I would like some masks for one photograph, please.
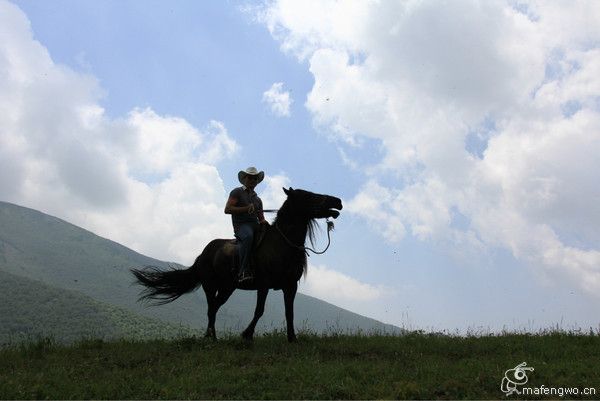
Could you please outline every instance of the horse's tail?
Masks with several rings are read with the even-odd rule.
[[[197,258],[192,266],[187,269],[172,269],[168,271],[163,271],[156,267],[148,266],[144,269],[131,269],[138,283],[146,287],[142,292],[139,301],[154,300],[154,305],[162,305],[174,301],[182,295],[190,292],[202,285],[202,253]]]

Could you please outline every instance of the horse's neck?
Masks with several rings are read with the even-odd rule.
[[[286,218],[280,219],[279,217],[275,223],[278,228],[289,241],[298,246],[303,246],[307,235],[309,220],[297,219]]]
[[[280,261],[284,264],[279,263],[273,267],[273,270],[291,269],[299,274],[305,271],[307,262],[306,255],[304,248],[305,241],[309,228],[309,221],[296,218],[292,215],[283,215],[279,214],[274,223],[274,227],[271,228],[279,239],[274,243],[278,245],[272,248],[270,260]]]

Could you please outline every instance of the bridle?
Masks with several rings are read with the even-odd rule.
[[[309,250],[315,254],[321,254],[325,253],[328,249],[330,245],[331,241],[330,236],[330,232],[334,230],[334,222],[329,220],[329,218],[326,218],[327,226],[327,232],[328,242],[326,248],[322,251],[316,251],[310,247],[302,245],[297,245],[291,242],[285,235],[279,227],[278,222],[275,223],[275,227],[287,243],[289,245],[294,248],[301,250],[305,252],[307,256],[311,256],[308,253]]]
[[[287,243],[289,245],[294,248],[301,250],[305,252],[307,256],[310,256],[308,252],[309,250],[315,254],[321,254],[325,253],[328,249],[331,243],[330,232],[334,230],[334,222],[329,220],[329,217],[326,218],[327,228],[327,233],[328,241],[327,245],[323,251],[317,251],[309,247],[303,245],[299,245],[295,244],[287,238],[280,228],[277,222],[275,223],[275,227]],[[328,197],[324,196],[318,204],[312,206],[312,210],[318,210],[324,204]],[[262,211],[264,212],[271,213],[279,211],[277,209],[267,209]]]

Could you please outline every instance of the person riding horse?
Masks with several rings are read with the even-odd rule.
[[[206,294],[208,323],[206,337],[216,339],[215,320],[219,308],[224,305],[236,289],[252,290],[257,291],[256,306],[253,319],[242,333],[244,340],[252,340],[256,326],[264,311],[267,295],[270,290],[283,290],[288,342],[296,341],[294,322],[294,300],[297,292],[298,282],[307,270],[307,250],[311,249],[304,244],[307,238],[312,242],[317,219],[338,218],[343,207],[341,199],[334,196],[290,188],[283,188],[286,198],[279,209],[272,225],[265,225],[265,233],[262,244],[254,252],[256,274],[254,280],[240,283],[231,268],[231,260],[238,251],[230,239],[215,239],[209,242],[189,268],[163,270],[154,266],[130,269],[138,283],[145,287],[140,296],[140,301],[153,301],[152,305],[162,305],[174,301],[184,294],[192,292],[201,287]],[[265,177],[253,168],[240,173],[240,180],[249,174],[257,176],[256,183]],[[249,205],[245,207],[238,206],[240,212],[248,212],[252,209]],[[252,202],[256,213],[261,210],[261,205]],[[237,202],[229,208],[236,208]]]
[[[253,275],[249,268],[250,256],[255,234],[260,224],[268,224],[264,217],[262,201],[253,189],[264,179],[264,171],[259,171],[254,167],[249,167],[245,170],[239,171],[238,175],[238,179],[242,185],[232,190],[226,203],[224,213],[231,215],[234,234],[239,242],[238,249],[240,261],[240,265],[239,282],[253,280]]]

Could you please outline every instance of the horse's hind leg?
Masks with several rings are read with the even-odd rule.
[[[208,324],[206,333],[204,337],[216,339],[215,325],[216,313],[216,295],[217,291],[216,289],[205,284],[203,285],[203,289],[205,293],[207,301],[208,309],[207,316],[208,314]]]
[[[257,296],[257,302],[255,310],[254,318],[249,325],[242,333],[242,337],[246,340],[251,341],[253,338],[255,327],[258,321],[263,314],[266,300],[268,293],[268,287],[263,289],[258,289]]]
[[[208,306],[208,326],[207,331],[205,337],[216,339],[216,333],[215,326],[216,314],[221,306],[227,301],[235,289],[236,288],[221,288],[218,291],[214,290],[205,290]]]

